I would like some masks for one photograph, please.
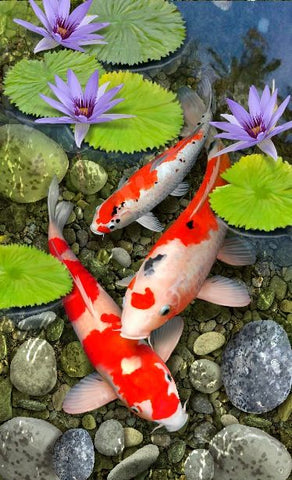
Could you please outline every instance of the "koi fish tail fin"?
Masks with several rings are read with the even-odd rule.
[[[54,224],[55,227],[62,233],[64,227],[71,213],[74,205],[69,202],[62,201],[58,203],[59,189],[58,181],[55,175],[49,187],[48,198],[48,210],[50,225]]]
[[[181,133],[183,137],[193,134],[196,128],[200,128],[206,115],[210,116],[210,121],[212,115],[214,99],[213,101],[212,89],[210,80],[206,76],[200,83],[198,89],[198,93],[187,86],[181,87],[178,91],[178,98],[183,108],[185,124]]]

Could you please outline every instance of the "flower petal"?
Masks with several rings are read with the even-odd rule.
[[[47,30],[46,31],[43,27],[39,27],[29,22],[19,19],[13,19],[14,22],[24,27],[29,30],[41,35],[44,36],[48,35]]]
[[[58,44],[55,40],[50,37],[45,37],[39,42],[38,43],[34,49],[34,53],[37,53],[41,51],[47,50],[53,48],[55,48]]]
[[[271,96],[270,99],[267,103],[264,110],[262,112],[263,121],[265,126],[267,126],[270,122],[272,116],[274,112],[277,100],[277,90],[276,88],[274,92]]]
[[[84,95],[84,99],[86,103],[86,101],[95,100],[97,95],[98,87],[99,73],[97,69],[91,76],[88,81],[85,88]]]
[[[267,138],[269,138],[280,133],[289,129],[292,129],[292,121],[288,122],[287,122],[281,125],[279,125],[273,129],[271,131],[267,136]]]
[[[72,115],[72,113],[66,106],[59,102],[45,95],[41,94],[39,94],[42,99],[52,107],[57,110],[68,115]]]
[[[230,152],[235,151],[242,150],[246,148],[249,148],[250,146],[247,142],[241,141],[236,143],[235,143],[231,145],[230,146],[223,149],[218,152],[218,156],[219,154],[221,155]]]
[[[252,117],[255,117],[259,115],[261,111],[260,106],[260,98],[258,94],[257,90],[253,84],[250,88],[249,93],[248,103],[249,107],[249,111]]]
[[[72,11],[68,18],[68,22],[73,25],[80,25],[80,24],[87,13],[91,5],[92,1],[93,0],[86,0],[85,2],[80,5]]]
[[[242,133],[238,134],[236,134],[225,132],[221,133],[216,135],[216,138],[224,138],[230,140],[242,140],[248,142],[252,145],[257,143],[257,140],[252,138],[247,133],[242,130]]]
[[[83,19],[79,24],[79,27],[83,26],[88,24],[95,19],[98,18],[98,15],[86,15]]]
[[[58,5],[57,0],[43,0],[43,5],[45,12],[47,18],[51,26],[51,28],[54,26],[56,19],[58,15]]]
[[[265,109],[270,100],[271,96],[269,87],[266,85],[263,92],[260,101],[260,105],[262,114]]]
[[[93,23],[91,24],[90,24],[82,26],[78,26],[76,30],[71,34],[73,35],[77,35],[86,37],[89,34],[101,29],[105,26],[107,26],[110,24],[108,23],[103,24],[101,23]]]
[[[105,82],[105,83],[101,85],[98,89],[96,97],[96,101],[98,101],[104,94],[106,90],[106,89],[110,83],[111,82]]]
[[[267,127],[268,130],[274,126],[277,122],[284,112],[286,108],[289,103],[290,99],[290,95],[286,97],[286,98],[280,105],[277,109],[272,116],[270,121]]]
[[[83,92],[80,84],[77,77],[71,69],[70,68],[67,72],[67,77],[69,90],[70,90],[73,97],[76,98],[83,98]]]
[[[45,14],[44,13],[34,1],[35,0],[29,0],[29,2],[35,14],[39,19],[46,29],[49,31],[51,30],[51,26]]]
[[[268,139],[266,139],[259,143],[258,142],[258,147],[265,153],[270,156],[275,160],[277,160],[277,152],[272,140]]]
[[[221,114],[221,118],[222,117],[227,120],[231,123],[236,125],[240,125],[236,118],[232,115],[228,114]]]
[[[243,127],[248,123],[250,122],[250,116],[248,113],[241,105],[234,101],[230,99],[226,99],[226,100],[231,111],[234,116]]]
[[[81,144],[85,137],[89,129],[90,125],[87,123],[76,123],[75,127],[75,131],[74,136],[75,138],[75,142],[78,148],[80,148]]]
[[[74,109],[74,105],[72,97],[68,95],[68,91],[64,91],[63,89],[60,89],[56,86],[48,82],[48,84],[50,88],[55,95],[65,107],[68,111],[69,114],[69,112],[73,113]]]
[[[67,19],[69,15],[70,9],[70,4],[71,4],[70,0],[61,0],[59,1],[58,10],[58,16],[62,18],[63,19]]]
[[[53,117],[43,118],[35,120],[35,123],[41,123],[60,124],[70,124],[75,123],[73,122],[71,117],[66,117]]]

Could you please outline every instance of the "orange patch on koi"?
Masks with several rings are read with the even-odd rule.
[[[144,294],[136,293],[138,292],[133,292],[131,296],[131,305],[136,308],[141,309],[147,309],[154,305],[155,304],[155,300],[154,295],[151,289],[147,287]]]

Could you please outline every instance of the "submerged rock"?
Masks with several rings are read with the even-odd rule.
[[[53,459],[55,470],[60,480],[76,479],[81,480],[87,480],[93,471],[94,463],[94,447],[90,436],[86,430],[80,429],[72,429],[67,431],[60,437],[59,437],[55,444],[54,449]]]
[[[190,376],[190,380],[195,389],[196,389],[203,393],[213,393],[221,387],[222,383],[221,378],[220,369],[219,365],[212,361],[205,359],[197,360],[192,363],[189,376]]]
[[[249,479],[264,480],[286,480],[289,476],[292,466],[292,461],[290,456],[283,444],[271,436],[259,429],[238,424],[236,425],[229,425],[219,432],[212,440],[210,444],[210,452],[213,457],[215,464],[215,473],[214,478],[217,480],[245,480]]]
[[[47,196],[49,185],[55,174],[60,182],[68,169],[68,160],[67,156],[61,147],[51,139],[36,129],[27,126],[15,124],[10,124],[0,127],[0,192],[3,196],[19,203],[28,203],[37,201]]]
[[[5,480],[22,480],[26,479],[59,480],[53,470],[52,453],[54,444],[59,436],[61,435],[61,431],[46,421],[38,419],[21,417],[16,417],[0,426],[0,476]]]
[[[45,340],[37,338],[33,339],[30,339],[22,344],[18,349],[12,360],[10,370],[10,379],[12,383],[19,391],[32,395],[39,396],[44,395],[52,390],[56,383],[57,379],[57,374],[55,354],[53,349],[49,343]]]
[[[283,328],[273,320],[250,322],[236,335],[229,342],[223,354],[221,370],[223,383],[230,401],[241,410],[252,413],[260,413],[272,410],[286,399],[290,391],[292,380],[292,352],[287,335]]]
[[[124,449],[124,430],[122,426],[119,421],[113,420],[107,420],[101,424],[97,431],[95,435],[94,444],[98,452],[104,455],[109,456],[114,456],[120,454]]]
[[[68,185],[81,192],[87,195],[90,195],[98,192],[106,184],[108,177],[107,173],[102,166],[94,162],[89,160],[83,159],[84,160],[79,160],[74,164],[70,170],[68,178]]]
[[[159,450],[157,446],[149,444],[138,450],[136,452],[125,459],[117,465],[114,468],[108,475],[107,480],[128,480],[136,477],[140,473],[144,472],[146,470],[155,462],[159,455]]]
[[[208,450],[201,449],[197,449],[190,453],[187,458],[184,466],[186,478],[188,480],[212,480],[214,475],[214,462],[212,457]]]
[[[10,381],[9,378],[4,379],[0,377],[0,422],[3,422],[12,418],[12,411],[11,398],[12,386]]]

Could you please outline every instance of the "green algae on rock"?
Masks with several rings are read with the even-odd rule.
[[[10,378],[0,378],[0,423],[8,420],[12,418],[12,410],[11,399],[12,385],[9,379]]]
[[[61,362],[62,368],[66,374],[70,377],[77,377],[81,378],[93,372],[94,370],[89,361],[81,345],[78,341],[74,341],[65,346],[61,354]]]
[[[9,124],[0,127],[0,194],[7,198],[19,203],[27,203],[34,202],[46,197],[50,183],[55,174],[60,182],[68,169],[68,159],[66,154],[58,144],[41,132],[33,128],[27,126],[15,124]]]
[[[68,180],[70,186],[72,185],[74,189],[88,195],[94,194],[98,192],[106,184],[108,177],[107,173],[102,166],[92,161],[83,159],[85,160],[78,160],[69,171]]]

